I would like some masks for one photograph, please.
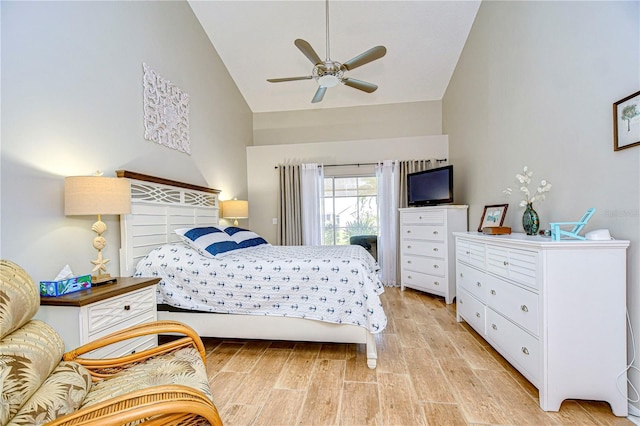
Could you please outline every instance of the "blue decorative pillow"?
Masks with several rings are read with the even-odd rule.
[[[232,226],[224,228],[224,232],[228,234],[234,242],[235,242],[242,248],[253,247],[261,245],[268,245],[269,243],[260,236],[254,232],[245,229]]]
[[[212,257],[216,255],[241,248],[239,244],[235,241],[225,232],[224,228],[211,226],[207,227],[201,227],[176,229],[175,233],[180,236],[185,243],[196,250],[201,254],[205,256]]]

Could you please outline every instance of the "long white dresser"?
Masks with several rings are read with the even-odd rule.
[[[455,233],[456,243],[457,321],[464,320],[482,336],[539,390],[540,407],[546,411],[558,411],[564,399],[607,400],[616,416],[628,416],[626,370],[627,366],[626,339],[626,252],[629,242],[620,240],[596,241],[565,240],[553,241],[547,237],[518,234],[491,236],[469,231],[469,233]]]
[[[452,231],[467,231],[467,205],[444,205],[439,206],[404,208],[399,209],[400,215],[401,279],[401,289],[408,287],[438,295],[443,296],[447,304],[451,304],[456,296],[455,271],[455,247]]]

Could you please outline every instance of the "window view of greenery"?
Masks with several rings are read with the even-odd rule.
[[[375,176],[365,176],[363,177],[325,177],[324,184],[324,211],[325,215],[324,230],[324,245],[350,245],[350,237],[362,235],[378,235],[377,204],[377,181]]]

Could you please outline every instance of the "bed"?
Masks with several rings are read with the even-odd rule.
[[[264,244],[211,257],[184,241],[175,231],[179,229],[205,227],[226,229],[218,224],[218,190],[183,183],[128,171],[117,171],[117,177],[131,180],[131,214],[121,216],[121,249],[120,254],[121,276],[157,276],[162,279],[158,286],[158,319],[183,321],[204,337],[329,342],[365,344],[368,368],[375,368],[377,359],[375,335],[384,329],[387,321],[379,297],[384,290],[377,276],[375,260],[360,246],[287,247]]]

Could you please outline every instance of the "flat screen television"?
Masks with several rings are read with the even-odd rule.
[[[413,207],[453,203],[453,166],[450,165],[442,167],[436,168],[408,174],[407,179],[408,206]]]

